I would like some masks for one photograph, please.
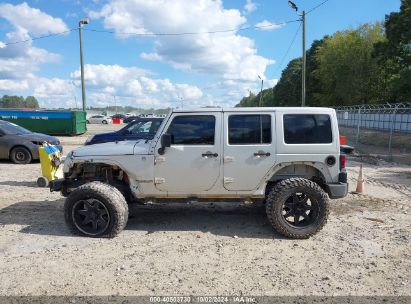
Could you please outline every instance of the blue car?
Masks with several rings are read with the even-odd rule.
[[[111,142],[128,140],[149,139],[149,140],[153,139],[157,131],[163,120],[163,118],[155,117],[149,118],[139,118],[133,121],[120,130],[112,132],[96,134],[88,138],[85,145],[90,145]]]

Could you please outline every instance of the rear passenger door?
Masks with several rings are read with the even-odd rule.
[[[275,125],[275,117],[274,112],[259,113],[241,112],[224,112],[224,155],[223,159],[224,187],[230,191],[244,191],[256,189],[260,181],[274,164],[276,160],[274,131]]]

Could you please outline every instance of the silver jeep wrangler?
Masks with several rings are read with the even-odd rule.
[[[95,237],[114,237],[125,227],[128,217],[128,202],[193,200],[204,201],[247,201],[264,202],[268,218],[275,230],[285,236],[298,239],[311,237],[326,224],[329,211],[329,199],[342,198],[348,193],[347,174],[345,170],[345,155],[340,155],[339,134],[336,113],[332,108],[302,108],[207,108],[195,110],[172,110],[164,120],[153,140],[122,141],[81,147],[69,153],[64,163],[64,179],[53,181],[50,185],[51,191],[61,191],[67,198],[65,202],[65,219],[68,225],[75,233]]]

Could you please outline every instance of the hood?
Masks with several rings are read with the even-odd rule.
[[[59,144],[59,140],[55,137],[48,135],[40,133],[28,133],[30,134],[25,134],[17,135],[21,138],[23,138],[30,141],[35,141],[42,142],[46,141],[51,143],[54,144]]]
[[[98,133],[93,135],[93,138],[100,138],[109,137],[113,137],[119,134],[116,132],[107,132],[105,133]]]
[[[146,142],[145,140],[141,140],[137,141],[128,141],[110,142],[106,143],[83,146],[72,151],[74,157],[93,156],[99,156],[122,155],[144,154],[148,154],[149,150],[150,142]]]

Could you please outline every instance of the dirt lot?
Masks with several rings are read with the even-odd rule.
[[[48,189],[37,188],[35,181],[40,174],[40,164],[16,165],[6,162],[0,162],[0,295],[221,295],[411,295],[411,167],[393,165],[383,162],[372,164],[365,160],[366,195],[349,194],[345,199],[333,201],[329,222],[322,231],[311,239],[297,241],[282,238],[272,230],[261,207],[256,205],[237,205],[228,203],[155,205],[147,206],[131,205],[129,222],[125,230],[115,239],[95,239],[72,236],[65,226],[63,218],[63,200],[59,193],[50,193]],[[359,159],[351,159],[348,164],[350,186],[353,191],[359,167]],[[66,152],[85,141],[86,136],[61,138]],[[102,131],[103,127],[93,126],[90,133]]]

